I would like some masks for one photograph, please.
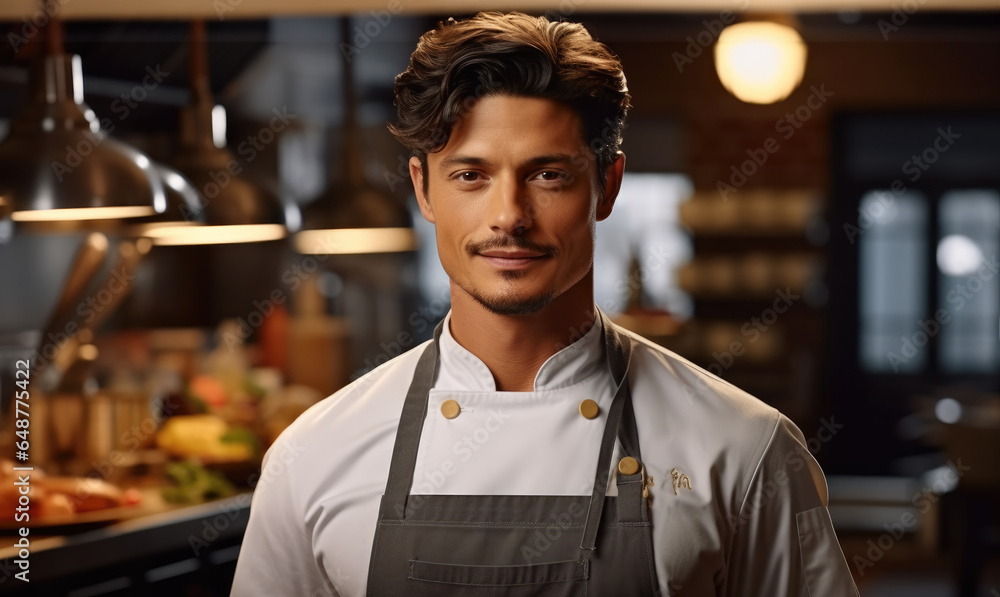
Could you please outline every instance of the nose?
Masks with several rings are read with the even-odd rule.
[[[505,176],[498,179],[496,184],[492,186],[489,197],[489,223],[492,231],[515,235],[522,234],[528,229],[532,227],[532,216],[530,204],[524,188],[514,176]]]

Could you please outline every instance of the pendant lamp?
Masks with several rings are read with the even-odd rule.
[[[299,228],[301,215],[296,205],[272,189],[240,174],[234,156],[225,146],[225,110],[212,101],[209,83],[206,49],[205,25],[203,21],[193,21],[189,40],[190,58],[191,104],[184,108],[181,115],[181,139],[179,152],[171,164],[197,189],[205,223],[201,226],[161,226],[148,230],[145,234],[157,245],[229,244],[278,240]]]
[[[353,254],[415,251],[416,241],[409,212],[392,197],[366,180],[357,116],[357,106],[352,61],[343,52],[343,92],[344,114],[339,177],[326,190],[322,196],[303,209],[303,230],[295,235],[294,246],[300,254]],[[342,40],[350,37],[350,22],[345,16],[341,21]]]
[[[48,222],[24,221],[18,223],[17,230],[22,233],[69,233],[85,231],[96,231],[113,234],[122,238],[138,239],[149,236],[151,231],[163,228],[178,229],[202,225],[204,219],[201,209],[202,200],[194,186],[176,170],[154,161],[151,175],[158,177],[164,192],[166,207],[162,213],[141,217],[122,219],[84,220],[64,220]]]
[[[125,235],[131,237],[148,237],[152,231],[166,229],[184,229],[194,226],[200,226],[204,224],[204,214],[201,208],[203,202],[197,190],[186,178],[173,168],[156,162],[155,167],[157,173],[162,179],[167,200],[166,210],[161,214],[147,218],[138,219],[130,224]]]
[[[717,75],[725,88],[740,100],[755,104],[771,104],[785,99],[796,89],[803,79],[807,56],[807,46],[796,29],[796,20],[789,15],[775,15],[770,17],[746,21],[729,26],[721,32],[714,48]]]
[[[10,133],[0,145],[0,210],[8,210],[14,223],[107,220],[149,216],[165,210],[166,200],[162,184],[150,159],[143,153],[106,135],[101,129],[96,114],[83,102],[82,67],[80,56],[64,54],[62,23],[53,17],[47,27],[48,53],[31,65],[29,76],[30,96],[28,107],[12,122]]]

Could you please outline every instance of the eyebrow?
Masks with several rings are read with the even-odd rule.
[[[489,160],[478,156],[464,155],[459,154],[446,157],[442,161],[439,168],[445,170],[457,166],[485,166],[489,164]],[[533,167],[553,163],[568,163],[572,162],[572,156],[564,153],[554,153],[556,154],[541,155],[528,160],[527,165]]]

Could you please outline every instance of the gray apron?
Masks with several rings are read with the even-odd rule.
[[[608,415],[596,469],[592,496],[454,495],[410,495],[419,441],[438,364],[438,344],[444,321],[435,328],[434,340],[421,355],[403,407],[392,456],[387,485],[381,503],[369,569],[368,595],[375,596],[579,596],[606,597],[660,595],[652,547],[651,525],[642,469],[632,474],[617,473],[618,497],[605,497],[616,435],[620,440],[625,454],[642,463],[627,377],[631,348],[629,337],[619,334],[601,312],[608,365],[617,387]]]

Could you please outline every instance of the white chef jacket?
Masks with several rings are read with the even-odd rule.
[[[623,329],[634,340],[629,379],[645,473],[653,478],[651,508],[653,546],[659,583],[664,596],[817,597],[857,596],[857,592],[830,521],[825,478],[797,426],[773,408],[675,354]],[[265,456],[262,476],[256,487],[233,586],[233,596],[361,596],[365,594],[372,543],[404,398],[425,343],[387,362],[309,409],[281,434]],[[450,312],[440,339],[440,363],[422,430],[411,494],[508,495],[591,495],[605,419],[615,390],[606,362],[601,319],[580,339],[552,355],[539,369],[531,392],[497,392],[491,370],[450,335]],[[601,411],[594,420],[581,416],[577,406],[587,398],[597,401]],[[446,420],[439,408],[449,398],[462,406],[459,417]],[[618,493],[612,471],[607,495]],[[617,441],[612,466],[622,457]]]

